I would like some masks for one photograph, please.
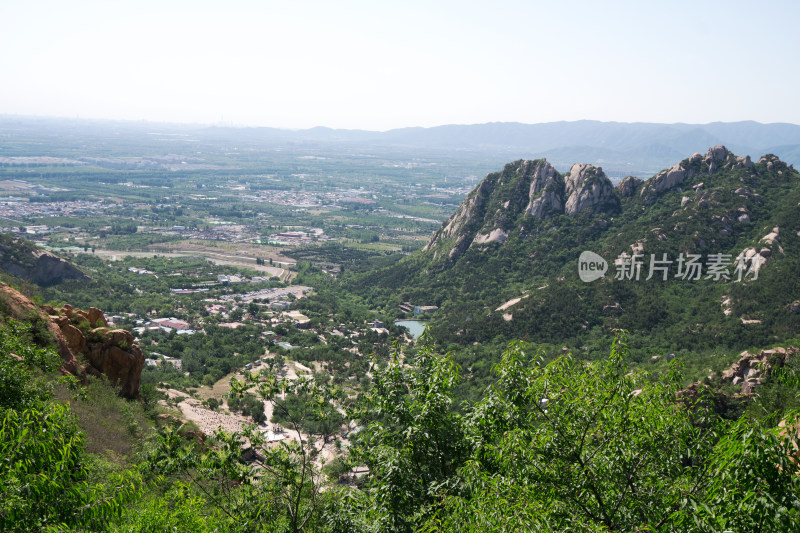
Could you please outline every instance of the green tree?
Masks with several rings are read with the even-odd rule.
[[[177,480],[184,480],[201,492],[211,507],[229,518],[237,530],[246,531],[294,532],[323,530],[322,511],[334,508],[334,493],[322,493],[321,473],[318,463],[322,452],[327,444],[327,438],[318,443],[314,437],[302,431],[300,422],[289,413],[285,425],[288,431],[285,438],[276,444],[267,442],[267,435],[254,426],[246,427],[242,432],[230,433],[221,430],[207,440],[203,450],[179,438],[179,430],[167,428],[162,431],[147,462],[151,476],[172,476]],[[306,398],[317,416],[324,415],[323,405],[329,404],[336,393],[307,379],[290,380],[279,379],[275,374],[265,370],[259,375],[246,372],[244,383],[232,378],[228,402],[232,409],[236,405],[259,410],[263,417],[264,401],[273,402],[273,409],[281,409],[283,394],[298,395]],[[250,443],[244,457],[241,450],[243,441]]]
[[[685,395],[678,401],[682,379],[676,362],[665,376],[658,378],[627,368],[627,350],[622,338],[618,337],[607,360],[586,363],[566,354],[546,364],[523,344],[515,344],[506,352],[496,369],[498,381],[465,417],[465,433],[471,449],[470,458],[458,472],[459,482],[440,494],[442,504],[426,519],[426,531],[663,531],[790,531],[798,528],[800,474],[790,439],[779,437],[777,430],[768,430],[742,420],[733,425],[715,415],[703,396],[691,402]]]
[[[54,402],[50,391],[53,381],[44,377],[40,372],[51,372],[61,361],[52,350],[39,348],[32,342],[30,325],[9,320],[0,326],[0,531],[40,531],[46,528],[69,528],[99,530],[122,511],[122,505],[138,494],[139,488],[136,475],[131,472],[110,476],[104,484],[90,483],[83,437],[67,405]]]
[[[424,515],[437,500],[437,495],[449,489],[456,480],[456,473],[467,458],[468,447],[464,432],[463,418],[453,411],[453,390],[458,380],[458,368],[452,358],[452,354],[442,355],[435,352],[427,337],[423,335],[423,344],[409,366],[402,364],[398,347],[387,369],[376,373],[372,390],[366,397],[357,416],[365,427],[353,448],[354,461],[369,467],[369,505],[372,520],[382,524],[381,531],[413,531],[418,518]]]

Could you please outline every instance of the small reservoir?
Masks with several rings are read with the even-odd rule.
[[[414,339],[418,338],[423,332],[426,326],[427,322],[415,320],[401,320],[395,322],[395,326],[401,326],[407,328],[409,332]]]

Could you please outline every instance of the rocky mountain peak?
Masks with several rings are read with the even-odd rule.
[[[687,170],[681,162],[668,169],[662,171],[655,176],[649,179],[641,190],[640,195],[648,204],[653,203],[658,196],[682,184],[685,179],[694,175],[694,169]]]
[[[618,195],[623,198],[634,196],[636,192],[645,180],[632,176],[627,176],[617,185],[616,190]]]
[[[545,159],[537,160],[523,160],[519,165],[516,172],[519,176],[526,177],[530,182],[530,191],[529,196],[532,197],[539,194],[555,177],[558,173],[554,167]]]
[[[779,157],[773,154],[766,154],[759,159],[758,163],[766,165],[768,171],[779,170],[787,169],[794,170],[793,165],[788,165],[782,161],[781,161]]]
[[[575,215],[585,211],[593,213],[614,211],[619,208],[619,200],[610,181],[601,168],[588,164],[575,164],[564,177],[545,159],[533,160],[521,160],[505,165],[502,171],[489,174],[468,196],[450,219],[435,233],[425,249],[429,250],[448,240],[448,259],[453,260],[471,247],[505,242],[527,216],[541,219],[560,214]]]
[[[505,165],[502,171],[489,174],[467,197],[451,218],[435,233],[425,249],[434,250],[435,258],[452,262],[470,249],[487,250],[530,235],[538,225],[530,219],[546,219],[559,216],[613,214],[624,208],[623,204],[640,199],[646,205],[652,205],[668,191],[687,188],[679,205],[685,209],[692,207],[696,210],[718,205],[721,198],[716,190],[714,174],[724,180],[728,174],[722,171],[750,169],[742,178],[759,172],[749,156],[738,157],[723,145],[709,147],[705,154],[696,153],[645,181],[629,175],[615,188],[601,167],[585,163],[576,163],[563,176],[545,159],[516,161]],[[733,231],[732,219],[744,224],[751,219],[746,206],[738,206],[739,211],[718,215],[721,237],[731,236]],[[758,161],[770,171],[780,172],[788,167],[773,155],[766,155]],[[660,231],[657,238],[662,241],[668,238],[664,231]],[[697,239],[701,249],[707,245],[703,239]],[[594,222],[605,228],[608,220]]]
[[[565,193],[566,200],[564,210],[565,214],[572,215],[588,209],[593,212],[610,211],[619,207],[619,200],[616,195],[612,184],[600,167],[596,167],[592,165],[576,163],[571,168],[565,179]]]
[[[755,168],[749,156],[737,157],[724,146],[718,145],[709,148],[705,156],[698,152],[681,162],[666,170],[661,171],[655,176],[647,181],[639,194],[648,204],[652,204],[657,197],[668,191],[681,186],[683,182],[698,174],[712,174],[721,169]]]
[[[718,166],[726,161],[731,154],[731,152],[724,146],[718,145],[709,148],[704,160],[704,162],[709,166],[709,173],[712,173]]]
[[[552,212],[562,212],[564,204],[563,194],[564,188],[564,181],[562,176],[556,171],[554,167],[545,160],[524,161],[520,168],[531,169],[526,175],[530,178],[528,201],[525,212],[537,218],[543,218]]]

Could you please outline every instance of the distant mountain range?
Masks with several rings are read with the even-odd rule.
[[[297,131],[266,128],[207,128],[206,134],[247,135],[251,140],[337,143],[422,150],[490,152],[514,157],[533,158],[547,157],[556,167],[564,169],[576,161],[602,166],[612,178],[627,172],[641,174],[646,177],[674,163],[699,146],[725,145],[735,152],[756,157],[772,152],[789,164],[800,163],[800,125],[784,123],[763,124],[752,121],[725,123],[693,124],[621,123],[619,122],[581,121],[532,124],[512,123],[494,123],[467,125],[446,125],[428,128],[405,128],[379,132],[356,130],[338,130],[321,127]]]
[[[601,122],[589,120],[532,124],[512,123],[496,123],[403,128],[383,132],[335,129],[323,127],[295,130],[261,127],[240,127],[166,124],[145,122],[121,122],[0,116],[0,136],[48,132],[52,134],[80,135],[88,140],[93,132],[103,139],[146,139],[150,144],[158,140],[158,133],[168,134],[171,147],[180,145],[180,134],[207,142],[235,142],[239,146],[257,147],[340,148],[363,150],[437,152],[473,152],[494,154],[506,161],[519,158],[532,159],[546,157],[556,167],[563,171],[576,161],[601,166],[614,182],[628,174],[647,177],[679,160],[700,146],[725,145],[735,153],[751,155],[755,159],[764,154],[773,153],[789,164],[800,164],[800,125],[781,123],[764,124],[752,121],[702,124],[681,124]]]

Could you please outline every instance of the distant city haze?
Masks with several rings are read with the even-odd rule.
[[[634,2],[440,1],[369,2],[175,1],[66,1],[0,2],[0,114],[258,126],[299,129],[320,126],[384,131],[398,127],[499,122],[535,123],[585,119],[622,122],[699,123],[740,121],[800,123],[800,108],[797,104],[800,3],[791,2]]]

